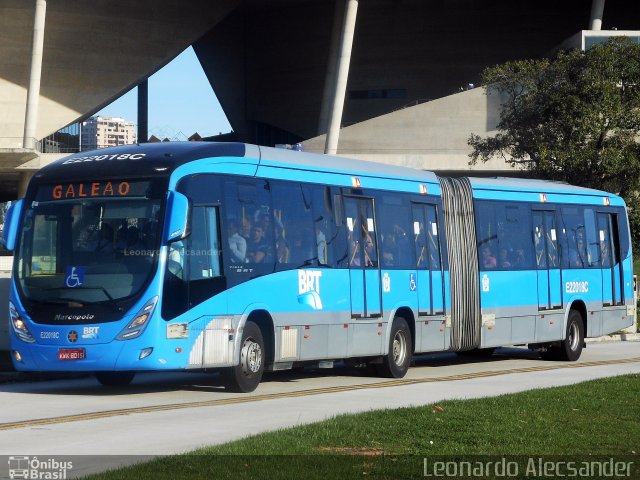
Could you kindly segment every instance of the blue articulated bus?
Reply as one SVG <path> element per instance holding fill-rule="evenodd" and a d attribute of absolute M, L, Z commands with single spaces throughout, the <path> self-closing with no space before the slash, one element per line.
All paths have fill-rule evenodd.
<path fill-rule="evenodd" d="M 311 365 L 328 368 L 342 358 L 375 366 L 382 376 L 403 378 L 415 353 L 449 351 L 488 354 L 498 346 L 526 344 L 552 359 L 574 361 L 580 356 L 585 337 L 610 333 L 634 324 L 635 312 L 630 239 L 625 203 L 617 195 L 557 183 L 517 179 L 445 178 L 428 172 L 355 160 L 233 143 L 165 143 L 123 146 L 73 155 L 44 167 L 31 179 L 25 198 L 11 206 L 3 233 L 6 246 L 15 252 L 10 298 L 11 350 L 16 370 L 93 372 L 104 385 L 127 385 L 137 371 L 218 369 L 229 390 L 247 392 L 256 389 L 264 371 Z"/>

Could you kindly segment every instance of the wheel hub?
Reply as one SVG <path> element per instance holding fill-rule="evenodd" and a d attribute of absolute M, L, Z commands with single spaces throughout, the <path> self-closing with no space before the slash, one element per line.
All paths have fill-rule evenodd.
<path fill-rule="evenodd" d="M 403 364 L 406 356 L 406 340 L 404 336 L 400 330 L 394 337 L 392 349 L 394 363 L 399 366 Z"/>
<path fill-rule="evenodd" d="M 244 343 L 241 352 L 241 360 L 242 370 L 245 375 L 249 375 L 256 374 L 260 370 L 262 363 L 262 351 L 260 345 L 249 337 Z"/>

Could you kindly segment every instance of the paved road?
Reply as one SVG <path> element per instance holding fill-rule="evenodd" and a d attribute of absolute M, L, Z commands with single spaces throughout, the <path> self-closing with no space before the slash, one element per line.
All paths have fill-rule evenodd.
<path fill-rule="evenodd" d="M 104 389 L 92 378 L 0 385 L 0 455 L 37 455 L 43 458 L 67 455 L 99 455 L 112 457 L 74 457 L 76 465 L 70 475 L 82 474 L 142 459 L 123 455 L 161 455 L 188 451 L 202 446 L 224 442 L 260 432 L 320 420 L 342 413 L 425 404 L 447 399 L 490 396 L 536 388 L 571 384 L 591 379 L 640 372 L 640 342 L 590 344 L 577 363 L 542 361 L 526 349 L 502 349 L 488 360 L 460 358 L 452 353 L 420 356 L 404 380 L 377 379 L 365 370 L 344 367 L 331 370 L 311 370 L 268 374 L 256 392 L 246 395 L 225 393 L 214 374 L 140 374 L 130 387 L 123 389 Z M 7 468 L 0 463 L 0 478 L 9 476 Z"/>

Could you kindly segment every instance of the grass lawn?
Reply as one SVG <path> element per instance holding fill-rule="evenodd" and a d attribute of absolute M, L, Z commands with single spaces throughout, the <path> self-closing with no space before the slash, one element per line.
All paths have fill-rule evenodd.
<path fill-rule="evenodd" d="M 601 458 L 616 455 L 640 464 L 640 404 L 637 395 L 640 390 L 640 375 L 629 375 L 592 381 L 572 386 L 538 390 L 475 400 L 446 401 L 424 407 L 379 411 L 338 417 L 318 423 L 259 435 L 238 441 L 199 450 L 187 455 L 166 457 L 144 464 L 96 476 L 105 479 L 148 479 L 186 477 L 225 479 L 252 478 L 423 478 L 423 457 L 485 455 Z M 215 422 L 214 417 L 205 422 Z"/>

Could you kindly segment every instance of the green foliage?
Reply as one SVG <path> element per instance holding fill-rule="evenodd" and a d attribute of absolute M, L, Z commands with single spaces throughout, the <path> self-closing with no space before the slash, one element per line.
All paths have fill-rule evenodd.
<path fill-rule="evenodd" d="M 510 164 L 531 171 L 534 176 L 581 186 L 606 190 L 621 195 L 628 204 L 634 246 L 640 246 L 640 146 L 638 139 L 640 132 L 640 46 L 626 37 L 615 37 L 584 52 L 579 50 L 560 52 L 554 60 L 547 59 L 516 61 L 488 68 L 483 73 L 483 80 L 487 93 L 500 95 L 502 107 L 497 135 L 485 139 L 473 133 L 467 141 L 473 149 L 470 163 L 485 162 L 495 156 L 501 156 Z"/>

